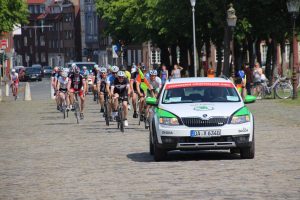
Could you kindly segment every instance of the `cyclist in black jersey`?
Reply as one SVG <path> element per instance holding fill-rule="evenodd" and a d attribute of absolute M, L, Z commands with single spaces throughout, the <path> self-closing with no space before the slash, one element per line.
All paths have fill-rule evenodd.
<path fill-rule="evenodd" d="M 128 79 L 125 78 L 125 72 L 123 71 L 118 71 L 117 76 L 117 77 L 114 81 L 111 86 L 111 91 L 113 99 L 113 103 L 114 107 L 113 106 L 114 111 L 113 113 L 113 117 L 116 117 L 117 115 L 118 99 L 119 97 L 123 97 L 123 102 L 124 120 L 124 125 L 127 126 L 128 126 L 128 122 L 127 118 L 128 112 L 128 97 L 130 94 L 130 87 Z"/>
<path fill-rule="evenodd" d="M 101 108 L 100 112 L 103 113 L 104 111 L 104 94 L 108 95 L 109 87 L 109 85 L 107 77 L 107 69 L 105 67 L 101 67 L 97 75 L 97 89 L 99 96 L 99 100 Z"/>

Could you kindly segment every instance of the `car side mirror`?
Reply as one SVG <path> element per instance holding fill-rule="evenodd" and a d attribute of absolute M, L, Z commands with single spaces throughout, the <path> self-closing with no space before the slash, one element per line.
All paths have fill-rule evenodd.
<path fill-rule="evenodd" d="M 149 105 L 154 106 L 158 106 L 157 99 L 153 97 L 150 97 L 146 98 L 146 104 Z"/>
<path fill-rule="evenodd" d="M 254 103 L 256 101 L 256 97 L 251 95 L 247 95 L 245 98 L 244 103 L 246 104 L 250 103 Z"/>

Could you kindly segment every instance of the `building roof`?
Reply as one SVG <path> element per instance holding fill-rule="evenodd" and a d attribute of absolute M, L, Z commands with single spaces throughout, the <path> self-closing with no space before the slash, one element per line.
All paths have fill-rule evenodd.
<path fill-rule="evenodd" d="M 46 2 L 46 0 L 27 0 L 27 3 L 30 4 L 42 4 Z"/>

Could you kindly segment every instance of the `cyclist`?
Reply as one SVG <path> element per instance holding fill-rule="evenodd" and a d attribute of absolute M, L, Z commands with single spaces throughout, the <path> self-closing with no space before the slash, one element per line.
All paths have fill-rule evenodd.
<path fill-rule="evenodd" d="M 57 90 L 56 91 L 57 87 L 57 82 L 59 75 L 59 68 L 56 66 L 55 66 L 52 73 L 51 78 L 51 84 L 54 91 L 55 100 L 57 105 L 57 110 L 60 110 L 59 105 Z"/>
<path fill-rule="evenodd" d="M 117 78 L 116 78 L 111 86 L 111 91 L 113 99 L 113 103 L 114 107 L 113 106 L 114 111 L 113 113 L 113 117 L 116 117 L 118 113 L 117 114 L 118 103 L 118 99 L 119 97 L 123 97 L 123 109 L 124 113 L 122 113 L 124 117 L 124 126 L 128 127 L 128 122 L 127 118 L 128 112 L 128 107 L 127 103 L 128 101 L 128 97 L 130 94 L 130 87 L 128 79 L 125 78 L 125 72 L 123 71 L 118 71 L 117 76 Z"/>
<path fill-rule="evenodd" d="M 18 92 L 18 87 L 19 81 L 18 72 L 17 74 L 15 69 L 12 69 L 11 72 L 10 76 L 11 82 L 12 93 L 15 98 L 17 98 Z"/>
<path fill-rule="evenodd" d="M 157 70 L 150 70 L 149 75 L 150 73 L 150 80 L 149 78 L 150 87 L 148 91 L 148 95 L 147 96 L 157 97 L 157 95 L 159 92 L 162 86 L 162 84 L 161 79 L 156 75 L 158 75 Z M 146 108 L 146 119 L 148 119 L 149 118 L 149 114 L 150 106 L 147 105 Z M 146 120 L 147 123 L 150 123 L 148 122 L 150 121 Z M 146 125 L 149 126 L 149 124 Z"/>
<path fill-rule="evenodd" d="M 243 99 L 245 99 L 246 94 L 247 96 L 246 86 L 245 88 L 246 84 L 246 76 L 244 71 L 242 70 L 238 70 L 240 71 L 237 71 L 235 79 L 235 84 Z"/>
<path fill-rule="evenodd" d="M 119 70 L 120 69 L 116 66 L 111 66 L 110 69 L 110 73 L 107 77 L 107 81 L 109 89 L 108 92 L 109 96 L 112 97 L 111 89 L 111 85 L 113 84 L 116 78 L 117 73 Z M 112 114 L 111 111 L 113 107 L 113 102 L 111 98 L 110 100 L 109 113 Z M 110 121 L 114 120 L 113 119 L 113 116 L 110 116 Z"/>
<path fill-rule="evenodd" d="M 67 91 L 68 91 L 67 89 L 69 80 L 67 72 L 64 71 L 60 74 L 62 75 L 58 78 L 57 89 L 59 97 L 59 105 L 62 105 L 63 101 L 66 100 L 67 109 L 69 110 L 69 100 Z M 62 110 L 62 107 L 61 108 Z"/>
<path fill-rule="evenodd" d="M 139 74 L 138 70 L 136 66 L 134 66 L 131 68 L 131 72 L 130 87 L 131 93 L 130 95 L 132 99 L 132 103 L 134 112 L 133 114 L 133 118 L 137 118 L 138 117 L 136 105 L 137 103 L 137 93 L 138 95 L 137 86 L 138 88 L 137 83 L 137 78 Z"/>
<path fill-rule="evenodd" d="M 103 113 L 104 111 L 104 95 L 106 92 L 108 96 L 109 86 L 109 85 L 107 77 L 107 69 L 105 67 L 101 67 L 98 73 L 97 78 L 98 82 L 97 83 L 97 89 L 99 96 L 99 100 L 101 108 L 100 112 Z"/>
<path fill-rule="evenodd" d="M 80 69 L 77 67 L 75 67 L 74 72 L 69 78 L 68 85 L 68 89 L 70 97 L 70 103 L 73 104 L 74 100 L 74 92 L 77 91 L 80 97 L 81 106 L 80 107 L 80 119 L 84 119 L 83 111 L 84 109 L 84 102 L 85 100 L 84 95 L 84 91 L 86 91 L 85 85 L 86 87 L 85 80 L 80 73 Z"/>
<path fill-rule="evenodd" d="M 86 86 L 85 86 L 87 90 L 87 91 L 84 91 L 86 95 L 88 91 L 88 84 L 89 71 L 88 71 L 86 66 L 83 66 L 83 70 L 81 71 L 81 75 L 82 75 L 86 82 Z"/>
<path fill-rule="evenodd" d="M 97 92 L 97 75 L 99 70 L 99 66 L 96 64 L 92 70 L 93 80 L 93 87 L 94 101 L 98 100 L 97 99 L 97 94 L 96 96 Z"/>

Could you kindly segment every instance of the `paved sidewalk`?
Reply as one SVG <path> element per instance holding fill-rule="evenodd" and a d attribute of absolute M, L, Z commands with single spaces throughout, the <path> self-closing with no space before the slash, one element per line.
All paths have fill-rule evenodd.
<path fill-rule="evenodd" d="M 29 101 L 8 101 L 0 102 L 0 199 L 52 200 L 57 199 L 101 199 L 216 199 L 259 199 L 263 200 L 286 199 L 299 200 L 300 194 L 300 106 L 283 106 L 272 100 L 264 100 L 248 105 L 255 116 L 256 140 L 256 157 L 252 160 L 242 160 L 236 155 L 232 155 L 227 152 L 192 152 L 185 154 L 175 152 L 171 153 L 169 162 L 155 163 L 148 152 L 148 132 L 138 125 L 136 119 L 129 118 L 129 126 L 123 134 L 118 131 L 114 122 L 111 127 L 106 127 L 104 120 L 100 115 L 98 106 L 89 98 L 89 104 L 86 109 L 85 120 L 79 125 L 75 124 L 75 119 L 72 113 L 67 120 L 62 120 L 62 114 L 56 111 L 53 101 L 45 99 Z"/>

